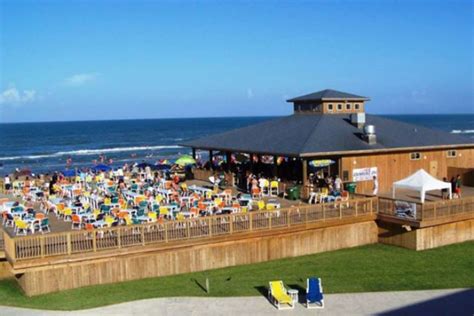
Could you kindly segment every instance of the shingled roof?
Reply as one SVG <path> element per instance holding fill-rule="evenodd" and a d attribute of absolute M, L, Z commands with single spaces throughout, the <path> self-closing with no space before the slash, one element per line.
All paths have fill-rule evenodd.
<path fill-rule="evenodd" d="M 351 124 L 349 114 L 317 115 L 292 114 L 292 115 L 267 121 L 261 123 L 190 141 L 180 144 L 184 146 L 202 149 L 289 156 L 316 156 L 332 154 L 355 153 L 385 151 L 396 151 L 406 149 L 418 149 L 440 147 L 450 148 L 455 147 L 474 146 L 474 140 L 466 137 L 410 124 L 373 115 L 366 115 L 366 124 L 374 125 L 376 129 L 377 140 L 376 144 L 370 145 L 361 138 L 362 130 Z"/>
<path fill-rule="evenodd" d="M 336 100 L 350 100 L 365 101 L 369 100 L 369 98 L 362 96 L 330 89 L 326 89 L 321 91 L 301 96 L 287 100 L 287 102 L 312 101 Z"/>

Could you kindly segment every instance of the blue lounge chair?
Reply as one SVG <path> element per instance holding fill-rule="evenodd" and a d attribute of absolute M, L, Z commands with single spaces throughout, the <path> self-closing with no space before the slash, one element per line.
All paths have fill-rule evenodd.
<path fill-rule="evenodd" d="M 324 304 L 323 291 L 322 287 L 321 280 L 320 278 L 309 278 L 307 279 L 306 300 L 306 307 L 309 308 L 324 308 Z"/>

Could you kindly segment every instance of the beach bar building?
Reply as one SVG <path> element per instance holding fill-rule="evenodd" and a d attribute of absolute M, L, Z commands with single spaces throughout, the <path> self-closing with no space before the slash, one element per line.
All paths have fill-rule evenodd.
<path fill-rule="evenodd" d="M 371 101 L 368 97 L 327 89 L 321 91 L 293 98 L 286 101 L 293 104 L 293 114 L 257 124 L 186 142 L 181 145 L 193 148 L 193 154 L 198 150 L 208 150 L 211 158 L 217 152 L 224 153 L 229 158 L 231 154 L 240 153 L 250 154 L 252 158 L 256 156 L 273 156 L 276 163 L 278 157 L 285 157 L 297 162 L 294 167 L 299 175 L 299 181 L 305 185 L 308 183 L 309 169 L 308 163 L 314 160 L 329 160 L 334 162 L 327 170 L 332 176 L 339 175 L 345 183 L 356 182 L 358 193 L 372 193 L 373 177 L 377 176 L 379 184 L 379 192 L 390 192 L 393 182 L 406 177 L 420 169 L 425 169 L 433 176 L 440 179 L 447 178 L 460 174 L 465 184 L 474 185 L 474 140 L 463 136 L 365 113 L 366 102 Z M 278 174 L 278 167 L 275 163 L 275 169 Z"/>

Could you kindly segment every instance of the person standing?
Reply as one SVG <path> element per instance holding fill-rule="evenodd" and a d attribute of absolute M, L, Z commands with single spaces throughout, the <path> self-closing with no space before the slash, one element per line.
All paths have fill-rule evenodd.
<path fill-rule="evenodd" d="M 340 177 L 338 176 L 340 175 L 336 175 L 336 177 L 334 181 L 335 191 L 339 193 L 341 193 L 342 185 L 342 181 Z"/>
<path fill-rule="evenodd" d="M 461 176 L 458 174 L 456 178 L 455 187 L 455 191 L 459 199 L 460 197 L 461 199 L 461 189 L 462 183 Z"/>
<path fill-rule="evenodd" d="M 373 176 L 373 195 L 377 195 L 378 193 L 379 185 L 378 181 L 377 176 Z"/>
<path fill-rule="evenodd" d="M 5 175 L 4 182 L 4 189 L 6 194 L 10 194 L 11 188 L 11 180 L 9 176 L 10 175 Z"/>

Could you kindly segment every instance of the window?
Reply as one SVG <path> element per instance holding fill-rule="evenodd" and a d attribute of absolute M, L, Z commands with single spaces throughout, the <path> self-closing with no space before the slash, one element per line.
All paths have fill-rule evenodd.
<path fill-rule="evenodd" d="M 359 110 L 360 109 L 360 105 L 356 103 L 355 105 L 354 103 L 354 108 L 355 110 Z"/>
<path fill-rule="evenodd" d="M 448 150 L 447 153 L 447 157 L 449 158 L 453 158 L 457 157 L 457 151 L 455 150 Z"/>
<path fill-rule="evenodd" d="M 410 160 L 420 160 L 421 158 L 421 153 L 419 152 L 412 152 L 414 153 L 410 153 Z"/>
<path fill-rule="evenodd" d="M 333 111 L 333 104 L 328 104 L 328 111 Z"/>
<path fill-rule="evenodd" d="M 337 110 L 340 111 L 343 109 L 343 108 L 342 104 L 338 104 L 337 106 Z"/>
<path fill-rule="evenodd" d="M 346 110 L 349 111 L 352 109 L 351 105 L 352 104 L 348 103 L 346 105 Z"/>

